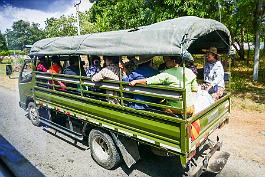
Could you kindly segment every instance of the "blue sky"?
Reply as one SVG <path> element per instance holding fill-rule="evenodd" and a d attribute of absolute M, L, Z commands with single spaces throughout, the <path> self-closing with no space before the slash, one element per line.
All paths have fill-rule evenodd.
<path fill-rule="evenodd" d="M 11 28 L 12 25 L 14 21 L 22 20 L 39 23 L 43 29 L 45 25 L 44 21 L 48 18 L 54 17 L 58 18 L 62 15 L 68 15 L 75 14 L 74 3 L 75 0 L 0 0 L 0 29 L 3 34 L 7 28 Z M 85 11 L 89 9 L 92 5 L 89 1 L 90 0 L 81 0 L 80 9 L 80 11 Z"/>
<path fill-rule="evenodd" d="M 35 10 L 46 11 L 51 11 L 55 10 L 64 11 L 69 5 L 73 5 L 74 4 L 74 0 L 0 0 L 0 6 L 4 7 L 5 6 L 10 6 L 18 8 L 22 8 Z"/>

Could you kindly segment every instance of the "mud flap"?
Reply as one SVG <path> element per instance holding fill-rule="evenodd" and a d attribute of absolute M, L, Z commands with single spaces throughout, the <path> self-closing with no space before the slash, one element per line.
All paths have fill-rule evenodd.
<path fill-rule="evenodd" d="M 227 162 L 227 161 L 230 156 L 230 154 L 228 152 L 218 151 L 214 153 L 211 157 L 208 162 L 208 165 L 206 169 L 207 172 L 215 173 L 217 174 L 221 172 L 221 171 L 224 167 Z"/>
<path fill-rule="evenodd" d="M 112 136 L 121 153 L 123 158 L 125 162 L 129 169 L 133 164 L 134 164 L 140 159 L 140 155 L 138 150 L 138 146 L 137 142 L 131 139 L 127 138 L 123 136 L 118 136 L 113 133 L 111 133 Z"/>

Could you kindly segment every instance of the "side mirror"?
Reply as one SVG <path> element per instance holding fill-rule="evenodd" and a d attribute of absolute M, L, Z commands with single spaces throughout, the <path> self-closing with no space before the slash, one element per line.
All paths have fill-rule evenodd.
<path fill-rule="evenodd" d="M 9 76 L 12 74 L 13 70 L 12 69 L 12 65 L 8 64 L 6 66 L 6 75 Z"/>

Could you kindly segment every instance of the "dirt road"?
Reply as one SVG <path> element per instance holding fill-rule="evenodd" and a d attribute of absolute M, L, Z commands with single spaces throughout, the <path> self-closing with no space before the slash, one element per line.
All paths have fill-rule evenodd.
<path fill-rule="evenodd" d="M 59 176 L 89 176 L 96 177 L 119 176 L 123 177 L 146 176 L 154 176 L 158 177 L 177 176 L 178 173 L 175 167 L 175 158 L 164 158 L 155 156 L 148 153 L 142 155 L 142 160 L 132 168 L 128 169 L 124 164 L 113 170 L 106 170 L 97 165 L 93 160 L 90 155 L 89 149 L 85 146 L 79 143 L 75 147 L 72 140 L 59 134 L 55 135 L 46 131 L 42 128 L 34 127 L 31 123 L 25 116 L 25 112 L 18 107 L 18 95 L 17 90 L 9 90 L 0 86 L 0 133 L 5 140 L 12 144 L 24 159 L 16 161 L 12 163 L 18 176 L 50 176 L 54 177 Z M 224 141 L 223 149 L 231 153 L 231 156 L 223 171 L 217 176 L 222 177 L 251 177 L 249 176 L 262 177 L 265 173 L 265 135 L 264 131 L 265 127 L 265 117 L 263 113 L 253 115 L 252 113 L 233 112 L 230 123 L 219 132 Z"/>

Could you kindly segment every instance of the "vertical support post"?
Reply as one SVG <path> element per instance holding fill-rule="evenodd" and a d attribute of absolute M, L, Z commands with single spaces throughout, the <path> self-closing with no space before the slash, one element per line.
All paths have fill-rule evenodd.
<path fill-rule="evenodd" d="M 123 91 L 122 76 L 122 72 L 120 66 L 119 68 L 119 86 L 120 98 L 121 106 L 124 106 L 123 95 Z M 121 57 L 119 60 L 120 64 L 121 62 Z"/>
<path fill-rule="evenodd" d="M 36 87 L 36 72 L 33 71 L 36 71 L 36 67 L 37 69 L 36 64 L 37 57 L 35 55 L 33 58 L 34 62 L 33 63 L 34 67 L 33 68 L 32 77 L 33 91 L 33 99 L 36 100 L 34 88 L 35 85 Z"/>
<path fill-rule="evenodd" d="M 79 54 L 79 84 L 80 82 L 79 86 L 80 84 L 80 89 L 81 97 L 83 97 L 83 83 L 81 77 L 82 77 L 81 68 L 81 58 Z"/>
<path fill-rule="evenodd" d="M 55 90 L 54 83 L 54 74 L 52 73 L 50 73 L 52 78 L 52 83 L 51 81 L 52 85 L 52 89 Z M 51 60 L 51 67 L 53 63 Z"/>
<path fill-rule="evenodd" d="M 184 45 L 187 41 L 188 40 L 187 37 L 188 34 L 185 34 L 182 39 L 182 41 L 180 47 L 181 51 L 180 55 L 183 62 L 183 91 L 182 95 L 183 103 L 184 116 L 183 117 L 185 121 L 187 117 L 187 113 L 186 94 L 187 94 L 186 91 L 185 76 L 185 67 L 184 52 Z"/>
<path fill-rule="evenodd" d="M 187 141 L 190 139 L 187 136 L 186 125 L 186 121 L 182 123 L 180 123 L 180 135 L 181 139 L 180 141 L 181 153 L 182 153 L 184 154 L 180 156 L 180 160 L 183 167 L 184 168 L 185 168 L 187 161 L 188 144 Z"/>
<path fill-rule="evenodd" d="M 231 92 L 231 81 L 232 77 L 231 70 L 231 57 L 229 57 L 229 68 L 228 66 L 229 73 L 228 88 L 229 92 Z M 231 95 L 229 98 L 229 113 L 231 113 Z"/>
<path fill-rule="evenodd" d="M 232 79 L 231 70 L 231 57 L 229 57 L 229 59 L 228 63 L 229 61 L 228 66 L 229 64 L 228 68 L 229 74 L 228 87 L 229 92 L 231 92 L 231 77 Z"/>
<path fill-rule="evenodd" d="M 187 97 L 186 93 L 187 95 L 186 91 L 186 87 L 185 82 L 186 84 L 185 79 L 186 81 L 185 76 L 185 60 L 183 60 L 183 90 L 184 88 L 183 97 L 183 105 L 184 115 L 184 119 L 188 118 L 187 117 L 187 113 L 186 115 L 187 109 L 187 107 L 186 100 L 187 102 L 186 97 Z"/>

